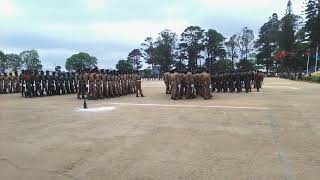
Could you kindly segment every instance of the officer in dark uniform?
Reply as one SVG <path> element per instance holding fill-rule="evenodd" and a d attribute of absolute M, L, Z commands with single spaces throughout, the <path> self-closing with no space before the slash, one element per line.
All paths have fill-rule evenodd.
<path fill-rule="evenodd" d="M 62 79 L 61 81 L 61 72 L 58 72 L 56 76 L 55 77 L 56 92 L 57 95 L 61 95 L 62 90 L 61 83 Z"/>
<path fill-rule="evenodd" d="M 25 70 L 22 70 L 20 75 L 19 76 L 19 82 L 21 86 L 21 95 L 24 96 L 25 96 L 25 81 L 24 80 Z"/>
<path fill-rule="evenodd" d="M 251 73 L 250 72 L 246 72 L 244 76 L 244 83 L 246 92 L 247 94 L 250 90 L 251 92 L 251 78 L 252 80 Z"/>
<path fill-rule="evenodd" d="M 32 72 L 31 74 L 29 70 L 26 70 L 24 76 L 24 80 L 26 84 L 26 86 L 25 97 L 28 98 L 28 97 L 31 98 L 33 97 L 33 92 L 34 94 L 33 87 L 31 78 Z"/>
<path fill-rule="evenodd" d="M 79 72 L 78 76 L 79 82 L 78 81 L 79 85 L 78 93 L 77 96 L 78 94 L 78 99 L 80 99 L 80 95 L 83 100 L 85 98 L 86 90 L 86 84 L 84 76 L 84 71 L 82 70 L 77 71 Z"/>
<path fill-rule="evenodd" d="M 43 96 L 44 94 L 44 90 L 45 86 L 43 86 L 44 78 L 44 72 L 42 71 L 41 70 L 39 75 L 38 73 L 39 87 L 39 91 L 38 89 L 40 96 Z"/>
<path fill-rule="evenodd" d="M 231 93 L 235 91 L 235 82 L 234 84 L 235 80 L 235 75 L 232 71 L 232 73 L 229 73 L 228 78 L 229 91 L 231 92 Z"/>
<path fill-rule="evenodd" d="M 69 83 L 70 91 L 72 94 L 76 93 L 75 82 L 75 73 L 73 72 L 70 73 Z"/>
<path fill-rule="evenodd" d="M 30 84 L 31 90 L 30 88 L 31 95 L 32 97 L 36 96 L 35 81 L 35 72 L 34 71 L 30 71 Z"/>
<path fill-rule="evenodd" d="M 57 72 L 53 72 L 52 74 L 53 84 L 53 94 L 56 95 L 60 95 L 59 83 L 59 79 L 57 74 L 55 73 Z"/>
<path fill-rule="evenodd" d="M 46 74 L 47 84 L 48 82 L 47 87 L 47 91 L 48 89 L 47 95 L 54 95 L 55 91 L 54 93 L 54 79 L 53 75 L 50 75 L 49 71 L 46 71 Z"/>
<path fill-rule="evenodd" d="M 235 75 L 235 86 L 237 90 L 237 93 L 240 93 L 242 90 L 241 78 L 241 74 L 238 72 L 236 72 Z"/>
<path fill-rule="evenodd" d="M 60 73 L 59 80 L 60 88 L 61 90 L 61 94 L 64 95 L 66 94 L 65 79 L 65 74 L 64 73 Z"/>
<path fill-rule="evenodd" d="M 222 76 L 222 83 L 223 91 L 225 94 L 228 90 L 228 78 L 227 80 L 228 76 L 227 73 L 224 73 Z"/>
<path fill-rule="evenodd" d="M 69 79 L 69 73 L 68 72 L 64 72 L 63 75 L 63 79 L 65 91 L 66 94 L 70 94 Z"/>
<path fill-rule="evenodd" d="M 43 93 L 44 91 L 47 97 L 49 94 L 48 90 L 49 88 L 48 89 L 49 84 L 48 86 L 49 76 L 49 71 L 46 71 L 46 74 L 41 75 L 43 76 L 42 83 Z"/>

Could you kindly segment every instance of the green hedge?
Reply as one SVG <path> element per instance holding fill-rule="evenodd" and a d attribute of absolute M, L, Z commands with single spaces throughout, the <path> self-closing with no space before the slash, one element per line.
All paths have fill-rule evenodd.
<path fill-rule="evenodd" d="M 320 76 L 305 76 L 307 77 L 303 77 L 304 82 L 305 81 L 308 81 L 320 83 Z"/>

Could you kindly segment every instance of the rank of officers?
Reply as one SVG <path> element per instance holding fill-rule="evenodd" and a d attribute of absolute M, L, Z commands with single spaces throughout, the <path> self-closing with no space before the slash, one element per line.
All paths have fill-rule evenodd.
<path fill-rule="evenodd" d="M 210 74 L 207 68 L 200 69 L 202 70 L 193 71 L 190 69 L 186 70 L 182 70 L 172 69 L 164 74 L 163 79 L 166 86 L 166 94 L 171 94 L 171 99 L 176 100 L 181 99 L 184 97 L 187 99 L 197 98 L 195 97 L 200 96 L 206 99 L 212 99 L 212 92 L 235 92 L 239 93 L 243 91 L 243 90 L 247 93 L 252 91 L 252 88 L 256 88 L 258 92 L 262 88 L 262 84 L 264 77 L 263 73 L 259 72 L 260 71 L 255 72 L 251 71 L 243 72 L 236 71 L 232 72 L 222 72 L 218 74 Z"/>

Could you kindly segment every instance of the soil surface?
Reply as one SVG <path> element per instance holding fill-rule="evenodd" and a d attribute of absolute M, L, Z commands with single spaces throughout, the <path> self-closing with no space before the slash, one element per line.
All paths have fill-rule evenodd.
<path fill-rule="evenodd" d="M 137 98 L 133 95 L 116 98 L 93 101 L 88 101 L 89 110 L 83 110 L 83 100 L 76 100 L 76 95 L 72 95 L 26 99 L 17 94 L 0 95 L 0 180 L 44 180 L 48 179 L 61 180 L 107 180 L 127 179 L 138 180 L 165 179 L 189 179 L 200 180 L 224 179 L 231 180 L 236 179 L 245 180 L 252 179 L 267 180 L 276 179 L 299 180 L 319 180 L 320 173 L 320 85 L 274 78 L 266 78 L 261 92 L 241 93 L 213 93 L 213 99 L 209 100 L 198 99 L 173 101 L 165 92 L 164 83 L 159 81 L 143 81 L 144 98 Z"/>

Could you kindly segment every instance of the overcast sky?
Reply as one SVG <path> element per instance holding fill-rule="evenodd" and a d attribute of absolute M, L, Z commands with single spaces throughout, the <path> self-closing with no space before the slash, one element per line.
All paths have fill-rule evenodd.
<path fill-rule="evenodd" d="M 287 0 L 0 0 L 0 49 L 6 53 L 19 53 L 24 50 L 36 49 L 39 53 L 43 66 L 52 69 L 56 65 L 61 65 L 64 67 L 65 59 L 78 52 L 86 52 L 97 57 L 101 68 L 114 68 L 119 59 L 126 58 L 131 49 L 138 48 L 147 36 L 155 37 L 161 31 L 165 29 L 170 29 L 180 35 L 186 27 L 193 25 L 197 25 L 203 28 L 212 28 L 217 30 L 227 37 L 239 32 L 245 25 L 254 30 L 256 35 L 260 26 L 264 24 L 273 13 L 278 13 L 279 17 L 284 16 Z M 303 8 L 303 0 L 292 0 L 295 14 L 301 15 Z"/>

